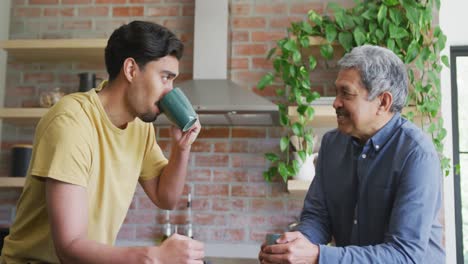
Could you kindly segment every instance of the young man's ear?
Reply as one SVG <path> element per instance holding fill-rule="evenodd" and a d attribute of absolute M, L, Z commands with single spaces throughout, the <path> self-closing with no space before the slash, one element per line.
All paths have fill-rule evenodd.
<path fill-rule="evenodd" d="M 390 112 L 391 107 L 393 103 L 393 97 L 391 93 L 387 91 L 385 92 L 384 92 L 377 97 L 378 99 L 379 104 L 378 109 L 378 113 Z"/>
<path fill-rule="evenodd" d="M 138 70 L 138 66 L 136 62 L 133 58 L 126 58 L 123 64 L 123 68 L 122 68 L 124 75 L 127 80 L 127 81 L 131 83 L 135 77 Z"/>

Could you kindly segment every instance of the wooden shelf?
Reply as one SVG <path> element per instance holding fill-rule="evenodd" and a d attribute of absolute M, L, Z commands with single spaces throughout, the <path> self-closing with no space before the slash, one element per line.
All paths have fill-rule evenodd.
<path fill-rule="evenodd" d="M 305 197 L 311 183 L 311 181 L 295 180 L 288 180 L 287 187 L 288 190 L 291 195 L 301 197 Z"/>
<path fill-rule="evenodd" d="M 24 186 L 26 178 L 24 177 L 0 177 L 0 188 L 21 188 Z"/>
<path fill-rule="evenodd" d="M 0 41 L 0 48 L 1 48 L 8 52 L 9 56 L 13 57 L 15 60 L 23 62 L 46 62 L 69 61 L 80 61 L 98 63 L 104 63 L 104 50 L 107 43 L 107 39 L 39 39 L 37 40 L 12 40 Z"/>
<path fill-rule="evenodd" d="M 18 125 L 31 125 L 36 123 L 49 109 L 47 108 L 0 108 L 0 118 L 6 122 Z"/>

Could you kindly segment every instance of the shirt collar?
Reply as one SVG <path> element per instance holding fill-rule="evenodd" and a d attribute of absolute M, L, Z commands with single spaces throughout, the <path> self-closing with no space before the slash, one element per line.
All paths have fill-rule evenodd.
<path fill-rule="evenodd" d="M 393 116 L 388 123 L 384 125 L 377 133 L 372 136 L 366 144 L 371 144 L 375 151 L 379 151 L 395 132 L 402 125 L 406 122 L 406 120 L 402 118 L 398 112 L 393 115 Z"/>

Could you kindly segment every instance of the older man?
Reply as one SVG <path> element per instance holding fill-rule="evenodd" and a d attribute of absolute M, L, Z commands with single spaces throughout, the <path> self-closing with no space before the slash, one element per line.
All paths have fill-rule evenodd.
<path fill-rule="evenodd" d="M 333 105 L 336 111 L 338 128 L 324 134 L 317 164 L 316 175 L 306 196 L 298 231 L 285 233 L 271 246 L 262 245 L 259 257 L 262 263 L 445 263 L 445 253 L 441 246 L 442 238 L 442 228 L 437 218 L 441 205 L 441 172 L 438 154 L 429 138 L 416 126 L 402 117 L 400 113 L 407 99 L 408 87 L 406 68 L 402 61 L 390 50 L 380 47 L 365 45 L 354 49 L 339 61 L 340 70 L 336 82 L 336 96 Z M 333 237 L 337 246 L 327 246 Z"/>

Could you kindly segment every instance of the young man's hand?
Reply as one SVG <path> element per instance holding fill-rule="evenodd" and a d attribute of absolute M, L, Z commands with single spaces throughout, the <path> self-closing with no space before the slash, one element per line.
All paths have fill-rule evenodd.
<path fill-rule="evenodd" d="M 171 128 L 171 132 L 173 143 L 174 144 L 180 148 L 181 150 L 185 150 L 189 149 L 192 144 L 196 139 L 201 130 L 201 125 L 198 119 L 195 124 L 187 131 L 186 132 L 182 132 L 182 130 L 176 127 L 172 126 Z"/>
<path fill-rule="evenodd" d="M 197 241 L 185 236 L 174 234 L 162 243 L 158 250 L 156 257 L 158 261 L 155 263 L 159 263 L 163 264 L 167 263 L 176 264 L 184 264 L 188 263 L 193 264 L 202 264 L 204 256 L 204 243 Z"/>

